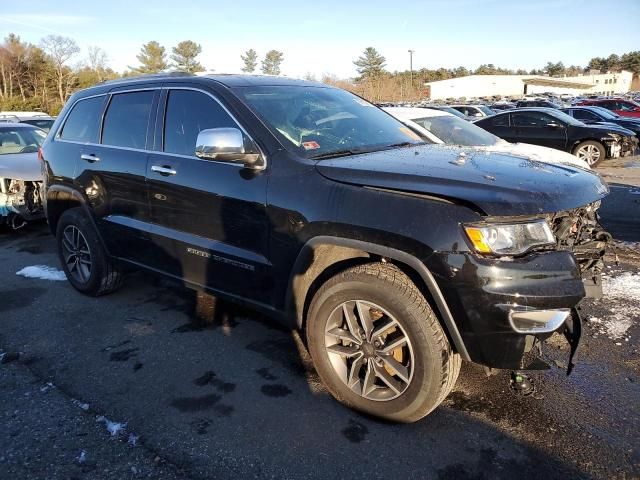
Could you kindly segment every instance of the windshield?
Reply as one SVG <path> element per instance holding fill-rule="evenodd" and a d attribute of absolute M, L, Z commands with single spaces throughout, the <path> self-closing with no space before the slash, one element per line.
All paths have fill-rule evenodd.
<path fill-rule="evenodd" d="M 34 153 L 40 147 L 46 136 L 45 132 L 39 129 L 24 127 L 15 128 L 9 127 L 0 127 L 0 155 L 4 154 L 27 153 Z"/>
<path fill-rule="evenodd" d="M 274 134 L 286 145 L 292 147 L 300 154 L 308 158 L 320 157 L 332 154 L 340 155 L 422 143 L 418 135 L 388 114 L 366 101 L 344 90 L 329 88 L 301 86 L 266 86 L 262 87 L 239 87 L 236 91 L 254 112 L 259 115 Z"/>
<path fill-rule="evenodd" d="M 612 119 L 619 118 L 619 115 L 618 115 L 603 107 L 595 106 L 591 106 L 590 105 L 589 110 L 594 110 L 600 115 L 608 119 Z"/>
<path fill-rule="evenodd" d="M 488 107 L 483 105 L 481 105 L 476 108 L 478 108 L 488 116 L 496 114 L 495 113 L 495 111 Z"/>
<path fill-rule="evenodd" d="M 488 146 L 495 145 L 503 141 L 500 138 L 473 124 L 454 116 L 440 116 L 436 117 L 430 117 L 413 119 L 412 121 L 416 123 L 433 134 L 446 144 L 465 146 Z"/>
<path fill-rule="evenodd" d="M 547 109 L 546 113 L 570 125 L 575 126 L 583 126 L 586 124 L 559 110 L 555 109 Z"/>

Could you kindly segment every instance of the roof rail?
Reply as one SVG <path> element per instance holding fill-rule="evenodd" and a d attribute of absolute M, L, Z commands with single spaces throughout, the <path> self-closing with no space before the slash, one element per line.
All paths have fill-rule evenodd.
<path fill-rule="evenodd" d="M 110 80 L 106 80 L 98 83 L 98 85 L 105 85 L 116 84 L 126 82 L 133 80 L 157 79 L 160 78 L 187 77 L 191 77 L 195 75 L 189 72 L 181 71 L 172 71 L 170 72 L 163 72 L 148 74 L 144 74 L 121 77 L 116 79 Z"/>

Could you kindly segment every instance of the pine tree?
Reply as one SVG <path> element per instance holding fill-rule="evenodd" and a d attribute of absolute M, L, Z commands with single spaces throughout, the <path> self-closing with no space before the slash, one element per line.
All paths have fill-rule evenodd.
<path fill-rule="evenodd" d="M 201 53 L 202 49 L 200 45 L 190 40 L 186 40 L 181 42 L 176 46 L 172 50 L 171 60 L 174 62 L 174 66 L 177 70 L 184 71 L 191 73 L 199 72 L 205 70 L 203 66 L 195 59 Z"/>
<path fill-rule="evenodd" d="M 374 78 L 379 76 L 384 72 L 384 68 L 386 65 L 386 61 L 385 57 L 379 54 L 375 48 L 371 47 L 367 47 L 359 58 L 353 62 L 356 67 L 356 69 L 360 76 L 358 80 Z"/>
<path fill-rule="evenodd" d="M 165 48 L 156 41 L 150 41 L 142 46 L 140 53 L 136 57 L 141 65 L 138 67 L 128 67 L 137 73 L 157 73 L 167 69 L 169 65 L 166 60 Z"/>
<path fill-rule="evenodd" d="M 257 53 L 254 49 L 250 49 L 245 52 L 245 54 L 240 56 L 244 64 L 242 71 L 246 73 L 253 73 L 257 67 L 258 61 L 258 57 Z"/>
<path fill-rule="evenodd" d="M 283 53 L 276 50 L 269 50 L 265 56 L 265 58 L 262 62 L 261 69 L 264 74 L 273 75 L 280 75 L 280 66 L 283 61 Z"/>

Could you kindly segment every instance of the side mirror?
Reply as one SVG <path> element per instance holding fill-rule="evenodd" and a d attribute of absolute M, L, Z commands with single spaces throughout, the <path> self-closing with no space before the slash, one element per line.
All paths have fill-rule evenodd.
<path fill-rule="evenodd" d="M 474 113 L 472 116 L 475 117 L 480 117 L 484 116 L 479 112 Z"/>
<path fill-rule="evenodd" d="M 562 127 L 561 125 L 555 122 L 549 122 L 547 125 L 547 127 L 554 129 L 558 129 Z"/>
<path fill-rule="evenodd" d="M 214 128 L 200 131 L 197 137 L 195 154 L 198 158 L 226 162 L 241 163 L 247 168 L 261 170 L 264 166 L 264 161 L 258 147 L 237 128 Z"/>

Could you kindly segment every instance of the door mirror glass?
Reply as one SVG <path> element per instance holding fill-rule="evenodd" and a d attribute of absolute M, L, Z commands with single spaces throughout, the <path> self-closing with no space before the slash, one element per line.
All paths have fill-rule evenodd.
<path fill-rule="evenodd" d="M 547 127 L 554 129 L 562 128 L 561 127 L 561 125 L 557 123 L 552 121 L 552 122 L 547 123 Z"/>
<path fill-rule="evenodd" d="M 255 144 L 243 134 L 241 130 L 237 128 L 213 128 L 200 131 L 197 137 L 195 154 L 198 158 L 212 160 L 227 162 L 242 163 L 246 168 L 259 169 L 265 168 L 261 153 Z"/>

